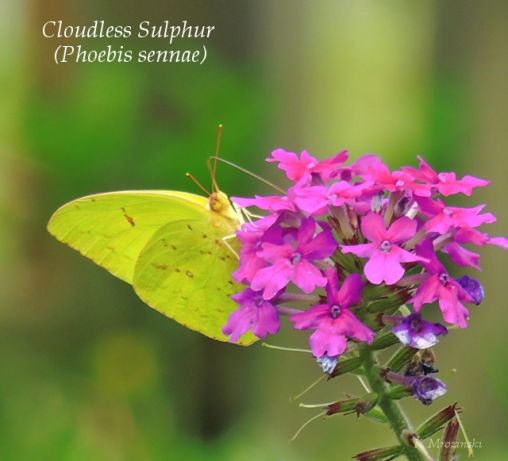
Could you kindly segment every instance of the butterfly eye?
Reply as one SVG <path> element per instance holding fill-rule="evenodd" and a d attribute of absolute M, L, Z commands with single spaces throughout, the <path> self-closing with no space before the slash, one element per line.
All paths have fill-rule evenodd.
<path fill-rule="evenodd" d="M 209 200 L 209 205 L 211 210 L 217 212 L 218 212 L 222 211 L 225 207 L 225 203 L 221 196 L 216 192 L 215 192 L 210 195 Z"/>
<path fill-rule="evenodd" d="M 219 191 L 220 192 L 213 192 L 207 202 L 210 204 L 210 209 L 215 212 L 220 213 L 226 210 L 230 207 L 229 201 L 227 197 L 224 193 Z"/>

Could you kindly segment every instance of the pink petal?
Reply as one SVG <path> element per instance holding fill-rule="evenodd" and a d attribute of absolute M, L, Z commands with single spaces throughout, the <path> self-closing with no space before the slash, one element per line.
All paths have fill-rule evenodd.
<path fill-rule="evenodd" d="M 294 249 L 289 245 L 279 245 L 267 242 L 266 242 L 261 245 L 262 249 L 256 253 L 258 257 L 271 263 L 275 263 L 282 259 L 287 259 L 291 257 L 294 253 Z"/>
<path fill-rule="evenodd" d="M 391 253 L 397 257 L 399 261 L 404 263 L 415 262 L 424 262 L 428 263 L 430 261 L 429 260 L 423 257 L 417 255 L 402 248 L 396 246 L 392 246 Z"/>
<path fill-rule="evenodd" d="M 375 334 L 374 332 L 361 322 L 348 310 L 344 310 L 340 315 L 335 321 L 336 323 L 340 323 L 340 331 L 347 336 L 355 339 L 359 341 L 363 341 L 369 343 L 373 341 Z"/>
<path fill-rule="evenodd" d="M 359 176 L 363 176 L 367 174 L 370 170 L 378 168 L 382 168 L 384 165 L 381 159 L 377 156 L 373 154 L 365 154 L 357 159 L 351 166 L 354 173 Z"/>
<path fill-rule="evenodd" d="M 416 234 L 417 228 L 417 222 L 414 220 L 407 217 L 401 217 L 392 223 L 386 233 L 386 239 L 393 243 L 400 243 L 405 242 L 409 240 Z"/>
<path fill-rule="evenodd" d="M 341 245 L 340 247 L 343 253 L 346 254 L 350 253 L 355 255 L 359 257 L 371 257 L 377 250 L 377 246 L 371 243 L 366 244 L 348 245 Z"/>
<path fill-rule="evenodd" d="M 429 198 L 420 197 L 416 197 L 416 201 L 420 209 L 424 214 L 432 216 L 434 215 L 441 214 L 445 207 L 444 203 L 441 200 L 435 201 Z"/>
<path fill-rule="evenodd" d="M 488 240 L 488 243 L 502 248 L 506 250 L 508 250 L 508 239 L 501 237 L 493 237 Z"/>
<path fill-rule="evenodd" d="M 360 302 L 362 295 L 363 282 L 360 275 L 356 273 L 352 273 L 344 281 L 338 292 L 338 303 L 345 307 L 354 306 Z"/>
<path fill-rule="evenodd" d="M 330 267 L 325 270 L 325 276 L 327 280 L 326 293 L 327 291 L 327 297 L 330 302 L 336 298 L 339 290 L 339 284 L 338 275 L 335 269 Z"/>
<path fill-rule="evenodd" d="M 431 303 L 435 301 L 438 297 L 439 289 L 441 285 L 437 275 L 430 275 L 425 281 L 421 283 L 412 301 L 414 307 L 417 312 L 419 312 L 422 305 Z"/>
<path fill-rule="evenodd" d="M 310 214 L 323 214 L 320 212 L 326 212 L 326 208 L 328 201 L 326 194 L 326 188 L 323 186 L 310 186 L 312 187 L 299 188 L 295 189 L 295 203 L 300 209 Z"/>
<path fill-rule="evenodd" d="M 263 299 L 270 300 L 283 288 L 288 284 L 293 271 L 293 269 L 287 260 L 282 260 L 271 266 L 269 266 L 258 271 L 251 282 L 251 289 L 255 291 L 259 291 L 263 290 Z"/>
<path fill-rule="evenodd" d="M 461 180 L 457 180 L 455 173 L 452 172 L 448 173 L 441 173 L 438 175 L 441 182 L 438 186 L 438 191 L 445 196 L 448 196 L 461 193 L 471 197 L 474 187 L 483 187 L 489 184 L 489 181 L 471 176 L 464 176 Z"/>
<path fill-rule="evenodd" d="M 466 307 L 458 300 L 456 289 L 448 289 L 447 287 L 443 287 L 440 291 L 439 305 L 442 312 L 443 318 L 447 323 L 453 324 L 461 328 L 467 328 L 467 321 L 469 313 Z"/>
<path fill-rule="evenodd" d="M 264 260 L 254 255 L 249 255 L 243 256 L 242 254 L 240 265 L 237 270 L 233 273 L 233 278 L 237 281 L 241 283 L 246 281 L 250 281 L 255 276 L 258 271 L 267 265 Z"/>
<path fill-rule="evenodd" d="M 330 310 L 330 306 L 326 304 L 320 304 L 312 307 L 304 311 L 291 315 L 290 319 L 295 329 L 303 330 L 316 327 L 321 319 L 325 317 L 329 316 Z"/>
<path fill-rule="evenodd" d="M 442 235 L 448 232 L 454 224 L 454 220 L 449 217 L 442 214 L 438 214 L 426 222 L 424 227 L 426 231 L 431 232 L 436 232 Z"/>
<path fill-rule="evenodd" d="M 433 243 L 431 239 L 427 239 L 422 242 L 416 246 L 416 254 L 423 258 L 420 262 L 423 267 L 427 269 L 427 271 L 431 273 L 446 272 L 445 267 L 441 263 L 436 255 L 434 248 Z"/>
<path fill-rule="evenodd" d="M 303 255 L 308 259 L 313 260 L 324 259 L 330 257 L 338 247 L 337 243 L 331 232 L 326 230 L 318 234 L 316 238 L 311 241 L 300 246 L 299 248 Z"/>
<path fill-rule="evenodd" d="M 470 251 L 465 248 L 454 242 L 452 242 L 445 246 L 446 247 L 442 250 L 449 255 L 451 260 L 456 264 L 462 267 L 472 267 L 476 269 L 481 270 L 479 263 L 480 261 L 480 254 Z"/>
<path fill-rule="evenodd" d="M 222 331 L 226 336 L 230 336 L 229 341 L 235 343 L 249 330 L 255 321 L 256 317 L 256 310 L 250 307 L 240 307 L 232 312 L 229 317 L 226 324 L 222 329 Z"/>
<path fill-rule="evenodd" d="M 256 207 L 263 210 L 278 211 L 287 210 L 292 211 L 296 211 L 295 205 L 291 202 L 287 196 L 260 196 L 256 195 L 255 198 L 251 198 L 231 197 L 231 200 L 235 203 L 244 208 L 251 207 Z"/>
<path fill-rule="evenodd" d="M 299 247 L 303 246 L 305 243 L 309 242 L 313 238 L 316 228 L 316 222 L 312 218 L 308 218 L 303 220 L 297 234 L 297 239 L 299 243 Z"/>
<path fill-rule="evenodd" d="M 288 152 L 280 148 L 272 151 L 272 158 L 267 159 L 268 162 L 278 162 L 278 168 L 279 168 L 286 172 L 288 178 L 294 181 L 298 181 L 306 176 L 310 176 L 309 169 L 318 164 L 318 160 L 311 156 L 305 151 L 301 152 L 300 160 L 294 152 Z"/>
<path fill-rule="evenodd" d="M 438 181 L 438 175 L 434 169 L 427 163 L 423 157 L 424 156 L 418 156 L 419 163 L 419 167 L 420 171 L 423 176 L 423 177 L 427 182 L 434 183 Z"/>
<path fill-rule="evenodd" d="M 320 357 L 326 354 L 331 357 L 335 357 L 344 353 L 347 347 L 347 341 L 345 336 L 337 333 L 331 321 L 322 321 L 317 330 L 310 336 L 309 340 L 312 352 L 315 357 Z"/>
<path fill-rule="evenodd" d="M 403 276 L 405 271 L 396 255 L 391 252 L 386 253 L 379 251 L 374 253 L 367 263 L 364 268 L 364 272 L 368 280 L 372 283 L 377 285 L 384 281 L 387 285 L 392 285 L 398 282 Z"/>
<path fill-rule="evenodd" d="M 472 243 L 479 246 L 483 246 L 489 242 L 489 236 L 485 233 L 483 233 L 475 229 L 471 229 L 465 228 L 467 229 L 459 229 L 455 234 L 454 238 L 457 243 Z"/>
<path fill-rule="evenodd" d="M 312 293 L 316 286 L 323 287 L 325 286 L 327 282 L 326 278 L 322 276 L 321 271 L 307 260 L 303 259 L 301 262 L 294 267 L 294 272 L 292 277 L 292 281 L 305 293 Z"/>
<path fill-rule="evenodd" d="M 256 324 L 253 329 L 253 333 L 259 338 L 263 338 L 270 334 L 274 334 L 278 332 L 280 328 L 280 321 L 277 309 L 271 304 L 265 301 L 261 306 L 257 308 L 257 319 Z"/>
<path fill-rule="evenodd" d="M 361 230 L 364 236 L 369 240 L 375 242 L 379 242 L 385 240 L 387 233 L 383 218 L 378 214 L 370 212 L 366 216 L 362 218 L 361 223 Z"/>

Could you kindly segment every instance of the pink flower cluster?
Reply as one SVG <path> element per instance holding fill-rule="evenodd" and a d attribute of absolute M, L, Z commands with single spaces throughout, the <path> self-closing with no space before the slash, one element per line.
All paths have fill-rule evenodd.
<path fill-rule="evenodd" d="M 481 225 L 495 222 L 495 215 L 483 211 L 484 205 L 468 208 L 448 205 L 444 199 L 457 194 L 471 196 L 474 188 L 487 186 L 488 181 L 471 176 L 457 177 L 455 173 L 437 173 L 419 156 L 419 167 L 405 167 L 393 172 L 375 155 L 366 155 L 346 166 L 348 155 L 345 151 L 321 162 L 304 151 L 300 155 L 277 148 L 267 161 L 278 165 L 292 183 L 285 194 L 232 199 L 240 208 L 254 207 L 265 212 L 265 216 L 245 224 L 236 236 L 241 243 L 240 264 L 233 277 L 247 287 L 233 297 L 240 306 L 230 317 L 223 330 L 234 342 L 251 329 L 260 339 L 279 330 L 281 314 L 288 315 L 295 329 L 312 331 L 310 345 L 314 356 L 335 358 L 345 353 L 349 340 L 371 343 L 380 329 L 367 324 L 370 307 L 376 300 L 365 295 L 377 291 L 379 299 L 389 299 L 392 294 L 404 293 L 406 302 L 414 311 L 408 318 L 393 316 L 399 306 L 384 313 L 394 327 L 393 332 L 404 344 L 429 347 L 437 342 L 437 336 L 446 333 L 446 328 L 421 319 L 421 312 L 424 306 L 437 302 L 445 322 L 465 329 L 469 315 L 466 303 L 480 304 L 484 292 L 478 281 L 469 277 L 455 279 L 440 259 L 441 254 L 457 266 L 479 269 L 479 254 L 464 246 L 470 244 L 481 246 L 492 244 L 508 250 L 508 239 L 491 236 L 478 230 Z"/>

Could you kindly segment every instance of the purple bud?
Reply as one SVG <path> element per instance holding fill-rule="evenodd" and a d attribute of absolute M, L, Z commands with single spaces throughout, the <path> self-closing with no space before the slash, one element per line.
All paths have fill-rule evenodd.
<path fill-rule="evenodd" d="M 485 296 L 484 288 L 478 280 L 474 278 L 465 275 L 456 280 L 471 298 L 476 305 L 480 305 L 483 300 Z"/>
<path fill-rule="evenodd" d="M 429 376 L 416 376 L 412 378 L 412 387 L 413 395 L 424 404 L 427 405 L 431 404 L 433 400 L 447 393 L 447 387 L 445 383 L 437 378 Z"/>
<path fill-rule="evenodd" d="M 391 320 L 395 320 L 398 324 L 392 329 L 393 334 L 405 345 L 418 349 L 424 349 L 434 346 L 438 341 L 438 335 L 447 335 L 447 328 L 438 323 L 432 323 L 423 319 L 419 313 L 413 313 L 404 318 L 402 317 L 392 317 Z"/>
<path fill-rule="evenodd" d="M 322 369 L 325 374 L 331 375 L 335 369 L 337 365 L 338 359 L 338 357 L 329 357 L 328 355 L 324 355 L 320 357 L 316 359 L 316 360 L 318 364 Z"/>
<path fill-rule="evenodd" d="M 437 378 L 427 375 L 409 376 L 405 376 L 398 373 L 388 371 L 384 373 L 384 378 L 389 382 L 395 384 L 399 384 L 406 387 L 413 395 L 416 399 L 420 400 L 423 404 L 427 405 L 431 404 L 433 400 L 447 393 L 447 387 L 445 383 Z"/>

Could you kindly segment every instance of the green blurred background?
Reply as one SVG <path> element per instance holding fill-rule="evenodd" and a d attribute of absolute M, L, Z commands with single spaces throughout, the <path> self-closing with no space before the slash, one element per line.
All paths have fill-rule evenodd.
<path fill-rule="evenodd" d="M 353 157 L 369 151 L 380 154 L 394 167 L 422 152 L 437 167 L 492 179 L 493 185 L 475 196 L 500 218 L 492 233 L 508 234 L 507 182 L 508 108 L 508 1 L 420 1 L 192 0 L 169 1 L 1 0 L 0 11 L 0 460 L 16 461 L 222 460 L 227 461 L 349 459 L 355 452 L 394 441 L 387 429 L 365 420 L 341 416 L 313 424 L 294 443 L 287 442 L 299 425 L 314 413 L 288 401 L 320 374 L 307 355 L 213 343 L 171 322 L 142 304 L 126 285 L 51 238 L 44 229 L 50 214 L 62 203 L 87 193 L 136 188 L 172 188 L 198 192 L 183 174 L 189 170 L 207 185 L 206 157 L 213 152 L 217 123 L 225 124 L 222 156 L 281 182 L 262 162 L 273 148 L 306 149 L 322 157 L 347 147 Z M 437 349 L 442 376 L 449 384 L 449 394 L 430 408 L 408 401 L 409 413 L 418 421 L 447 402 L 460 401 L 470 436 L 483 443 L 476 460 L 506 460 L 508 361 L 505 253 L 485 248 L 481 278 L 488 294 L 483 306 L 473 309 L 470 330 L 452 333 Z M 47 19 L 61 19 L 70 24 L 87 24 L 98 18 L 110 24 L 136 24 L 142 21 L 180 20 L 217 26 L 209 44 L 209 58 L 203 65 L 167 64 L 53 64 L 51 51 L 57 42 L 41 38 L 41 26 Z M 263 184 L 221 165 L 219 181 L 226 193 L 239 195 L 263 191 Z M 358 383 L 344 378 L 321 385 L 303 399 L 310 402 L 328 401 L 359 391 Z M 304 346 L 303 334 L 284 333 L 270 342 L 288 346 Z M 109 43 L 97 40 L 83 44 L 100 48 Z M 142 46 L 165 48 L 163 41 Z M 138 48 L 135 38 L 125 44 Z"/>

